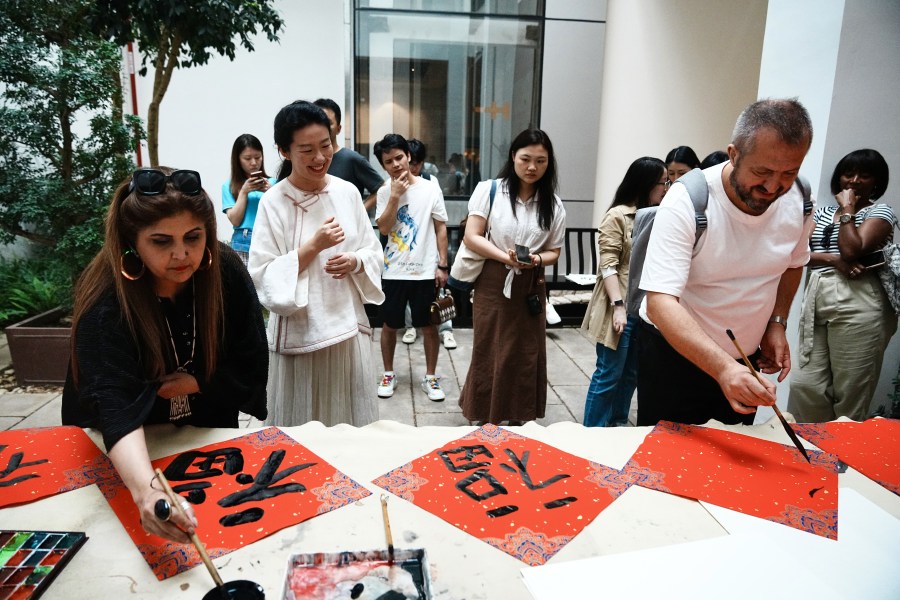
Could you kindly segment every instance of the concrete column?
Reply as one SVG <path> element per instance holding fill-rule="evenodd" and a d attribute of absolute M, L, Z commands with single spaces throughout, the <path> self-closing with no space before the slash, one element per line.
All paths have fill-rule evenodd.
<path fill-rule="evenodd" d="M 647 155 L 664 159 L 666 152 L 679 145 L 690 145 L 701 159 L 711 151 L 725 148 L 729 142 L 735 119 L 742 109 L 756 98 L 766 16 L 766 0 L 757 0 L 708 3 L 702 0 L 609 0 L 603 65 L 597 179 L 594 209 L 594 224 L 599 224 L 629 164 L 636 158 Z"/>

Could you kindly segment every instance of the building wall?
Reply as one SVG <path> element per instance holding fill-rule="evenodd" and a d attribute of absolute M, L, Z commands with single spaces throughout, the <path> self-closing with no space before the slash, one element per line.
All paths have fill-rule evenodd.
<path fill-rule="evenodd" d="M 848 152 L 861 148 L 875 148 L 884 156 L 891 170 L 891 182 L 883 201 L 891 205 L 896 214 L 900 216 L 900 137 L 897 132 L 900 121 L 900 81 L 898 77 L 900 61 L 900 4 L 894 0 L 853 0 L 845 4 L 832 93 L 830 117 L 827 126 L 821 130 L 825 141 L 820 182 L 820 201 L 833 203 L 828 185 L 835 164 Z M 897 375 L 900 362 L 900 336 L 895 335 L 887 349 L 880 380 L 872 406 L 888 404 L 893 387 L 891 380 Z M 894 240 L 900 242 L 900 234 L 894 229 Z M 815 10 L 821 10 L 817 1 Z"/>
<path fill-rule="evenodd" d="M 593 222 L 598 225 L 629 164 L 638 157 L 648 155 L 663 158 L 673 148 L 680 145 L 690 145 L 701 159 L 711 151 L 725 148 L 729 142 L 736 117 L 745 106 L 756 99 L 766 19 L 767 0 L 716 2 L 714 11 L 707 0 L 610 0 L 608 4 L 605 46 L 602 65 L 603 83 L 600 106 L 599 142 Z"/>
<path fill-rule="evenodd" d="M 334 98 L 346 112 L 351 85 L 345 70 L 352 62 L 352 48 L 349 43 L 352 2 L 316 2 L 312 0 L 275 0 L 286 25 L 279 44 L 271 44 L 260 35 L 254 53 L 239 50 L 234 61 L 216 55 L 207 65 L 175 71 L 160 112 L 159 156 L 162 164 L 198 170 L 215 203 L 220 203 L 220 186 L 229 176 L 230 147 L 240 133 L 254 133 L 264 144 L 267 170 L 272 173 L 280 162 L 273 144 L 272 121 L 279 108 L 296 99 Z M 586 226 L 591 218 L 597 156 L 597 128 L 606 2 L 591 0 L 547 0 L 541 126 L 548 130 L 555 144 L 560 166 L 561 196 L 566 199 L 570 225 Z M 145 118 L 152 89 L 153 69 L 137 80 L 139 115 Z M 223 214 L 219 217 L 219 239 L 229 239 L 231 227 Z M 350 139 L 352 124 L 346 116 L 341 144 Z M 578 54 L 585 60 L 571 61 Z"/>
<path fill-rule="evenodd" d="M 547 0 L 542 78 L 541 125 L 553 142 L 558 164 L 560 195 L 566 207 L 568 225 L 574 227 L 590 226 L 593 212 L 598 146 L 596 131 L 600 116 L 600 102 L 606 18 L 606 2 L 589 0 L 574 2 L 570 0 Z"/>
<path fill-rule="evenodd" d="M 760 97 L 797 96 L 809 109 L 814 125 L 814 141 L 800 172 L 811 180 L 819 205 L 834 205 L 829 183 L 834 166 L 841 157 L 855 149 L 870 147 L 880 151 L 896 174 L 900 168 L 900 140 L 893 125 L 900 121 L 900 105 L 896 100 L 900 92 L 895 66 L 900 60 L 900 4 L 891 0 L 867 0 L 848 2 L 841 0 L 770 0 L 760 82 Z M 900 358 L 900 340 L 896 335 L 888 348 L 872 407 L 887 404 Z M 896 181 L 883 199 L 900 214 Z M 791 324 L 799 321 L 803 290 L 801 286 L 790 314 Z M 779 386 L 779 405 L 786 405 L 791 376 Z M 790 347 L 798 348 L 797 327 L 788 328 Z M 796 350 L 792 356 L 796 365 Z"/>
<path fill-rule="evenodd" d="M 276 0 L 275 5 L 285 22 L 280 44 L 272 44 L 262 36 L 257 36 L 254 52 L 238 51 L 235 61 L 216 55 L 204 66 L 176 70 L 160 109 L 159 151 L 160 163 L 169 166 L 200 171 L 206 189 L 216 205 L 220 207 L 222 183 L 230 177 L 230 153 L 234 139 L 243 132 L 258 136 L 263 145 L 267 172 L 273 175 L 280 162 L 273 140 L 273 119 L 281 107 L 297 99 L 314 100 L 319 97 L 331 97 L 343 106 L 345 95 L 345 70 L 344 8 L 342 2 L 321 2 L 314 0 Z M 145 77 L 138 77 L 137 86 L 139 114 L 145 119 L 152 92 L 153 72 L 152 67 Z M 232 227 L 220 211 L 218 238 L 225 240 L 230 239 Z M 146 149 L 143 153 L 144 166 L 148 166 Z"/>
<path fill-rule="evenodd" d="M 836 41 L 840 38 L 845 0 L 770 0 L 759 84 L 759 97 L 797 97 L 809 111 L 813 124 L 813 142 L 801 168 L 801 174 L 810 181 L 814 196 L 821 202 L 820 190 L 828 190 L 828 184 L 821 186 L 823 156 L 826 145 L 826 132 L 831 115 L 831 95 L 835 79 L 835 70 L 839 46 Z M 788 316 L 787 336 L 795 365 L 799 344 L 798 325 L 802 306 L 803 288 L 801 283 Z M 792 375 L 778 386 L 778 405 L 786 410 Z M 775 414 L 768 409 L 760 409 L 757 420 L 763 420 Z"/>

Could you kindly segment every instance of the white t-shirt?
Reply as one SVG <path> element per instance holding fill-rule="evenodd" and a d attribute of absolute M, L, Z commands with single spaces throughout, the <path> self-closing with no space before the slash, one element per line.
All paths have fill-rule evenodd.
<path fill-rule="evenodd" d="M 525 202 L 517 201 L 514 214 L 510 201 L 508 189 L 504 181 L 498 181 L 492 209 L 490 205 L 491 180 L 479 182 L 472 194 L 468 204 L 468 213 L 480 216 L 488 221 L 488 237 L 493 244 L 503 251 L 514 248 L 517 243 L 529 247 L 531 253 L 562 247 L 565 236 L 565 209 L 559 197 L 554 195 L 554 210 L 552 222 L 549 230 L 542 230 L 539 225 L 539 205 L 534 196 Z"/>
<path fill-rule="evenodd" d="M 640 284 L 641 289 L 673 295 L 702 328 L 718 345 L 735 358 L 741 357 L 726 334 L 726 329 L 732 330 L 741 346 L 748 354 L 753 353 L 759 345 L 773 309 L 779 280 L 786 269 L 805 266 L 809 259 L 809 234 L 814 222 L 803 214 L 803 195 L 796 184 L 761 216 L 752 216 L 741 211 L 727 198 L 722 181 L 723 163 L 704 170 L 709 190 L 709 200 L 706 213 L 708 224 L 695 249 L 695 213 L 685 186 L 677 183 L 670 188 L 658 209 L 649 242 Z M 646 297 L 641 304 L 640 315 L 648 323 Z"/>
<path fill-rule="evenodd" d="M 408 280 L 425 280 L 434 278 L 439 258 L 436 235 L 433 220 L 446 222 L 448 218 L 441 188 L 419 176 L 413 185 L 408 188 L 399 200 L 396 219 L 389 234 L 384 250 L 384 268 L 381 279 Z M 379 218 L 387 205 L 390 195 L 391 187 L 389 182 L 378 189 L 375 218 Z"/>

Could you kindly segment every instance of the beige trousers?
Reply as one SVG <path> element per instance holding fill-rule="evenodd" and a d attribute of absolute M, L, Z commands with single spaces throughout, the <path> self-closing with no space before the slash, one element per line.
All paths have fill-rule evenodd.
<path fill-rule="evenodd" d="M 794 366 L 788 409 L 799 422 L 825 422 L 843 416 L 859 421 L 866 418 L 880 376 L 885 348 L 897 327 L 897 318 L 875 273 L 869 273 L 856 280 L 850 280 L 834 269 L 814 271 L 807 286 L 801 319 L 800 355 Z"/>

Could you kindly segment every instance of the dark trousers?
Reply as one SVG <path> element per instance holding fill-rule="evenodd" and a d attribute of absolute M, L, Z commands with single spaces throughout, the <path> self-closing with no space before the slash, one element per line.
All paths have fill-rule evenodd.
<path fill-rule="evenodd" d="M 637 426 L 651 426 L 662 420 L 688 424 L 702 424 L 712 419 L 728 424 L 752 424 L 755 414 L 743 415 L 734 411 L 716 381 L 676 351 L 655 327 L 640 319 L 637 336 L 638 374 L 637 385 L 638 401 Z M 750 360 L 756 365 L 755 356 Z"/>

